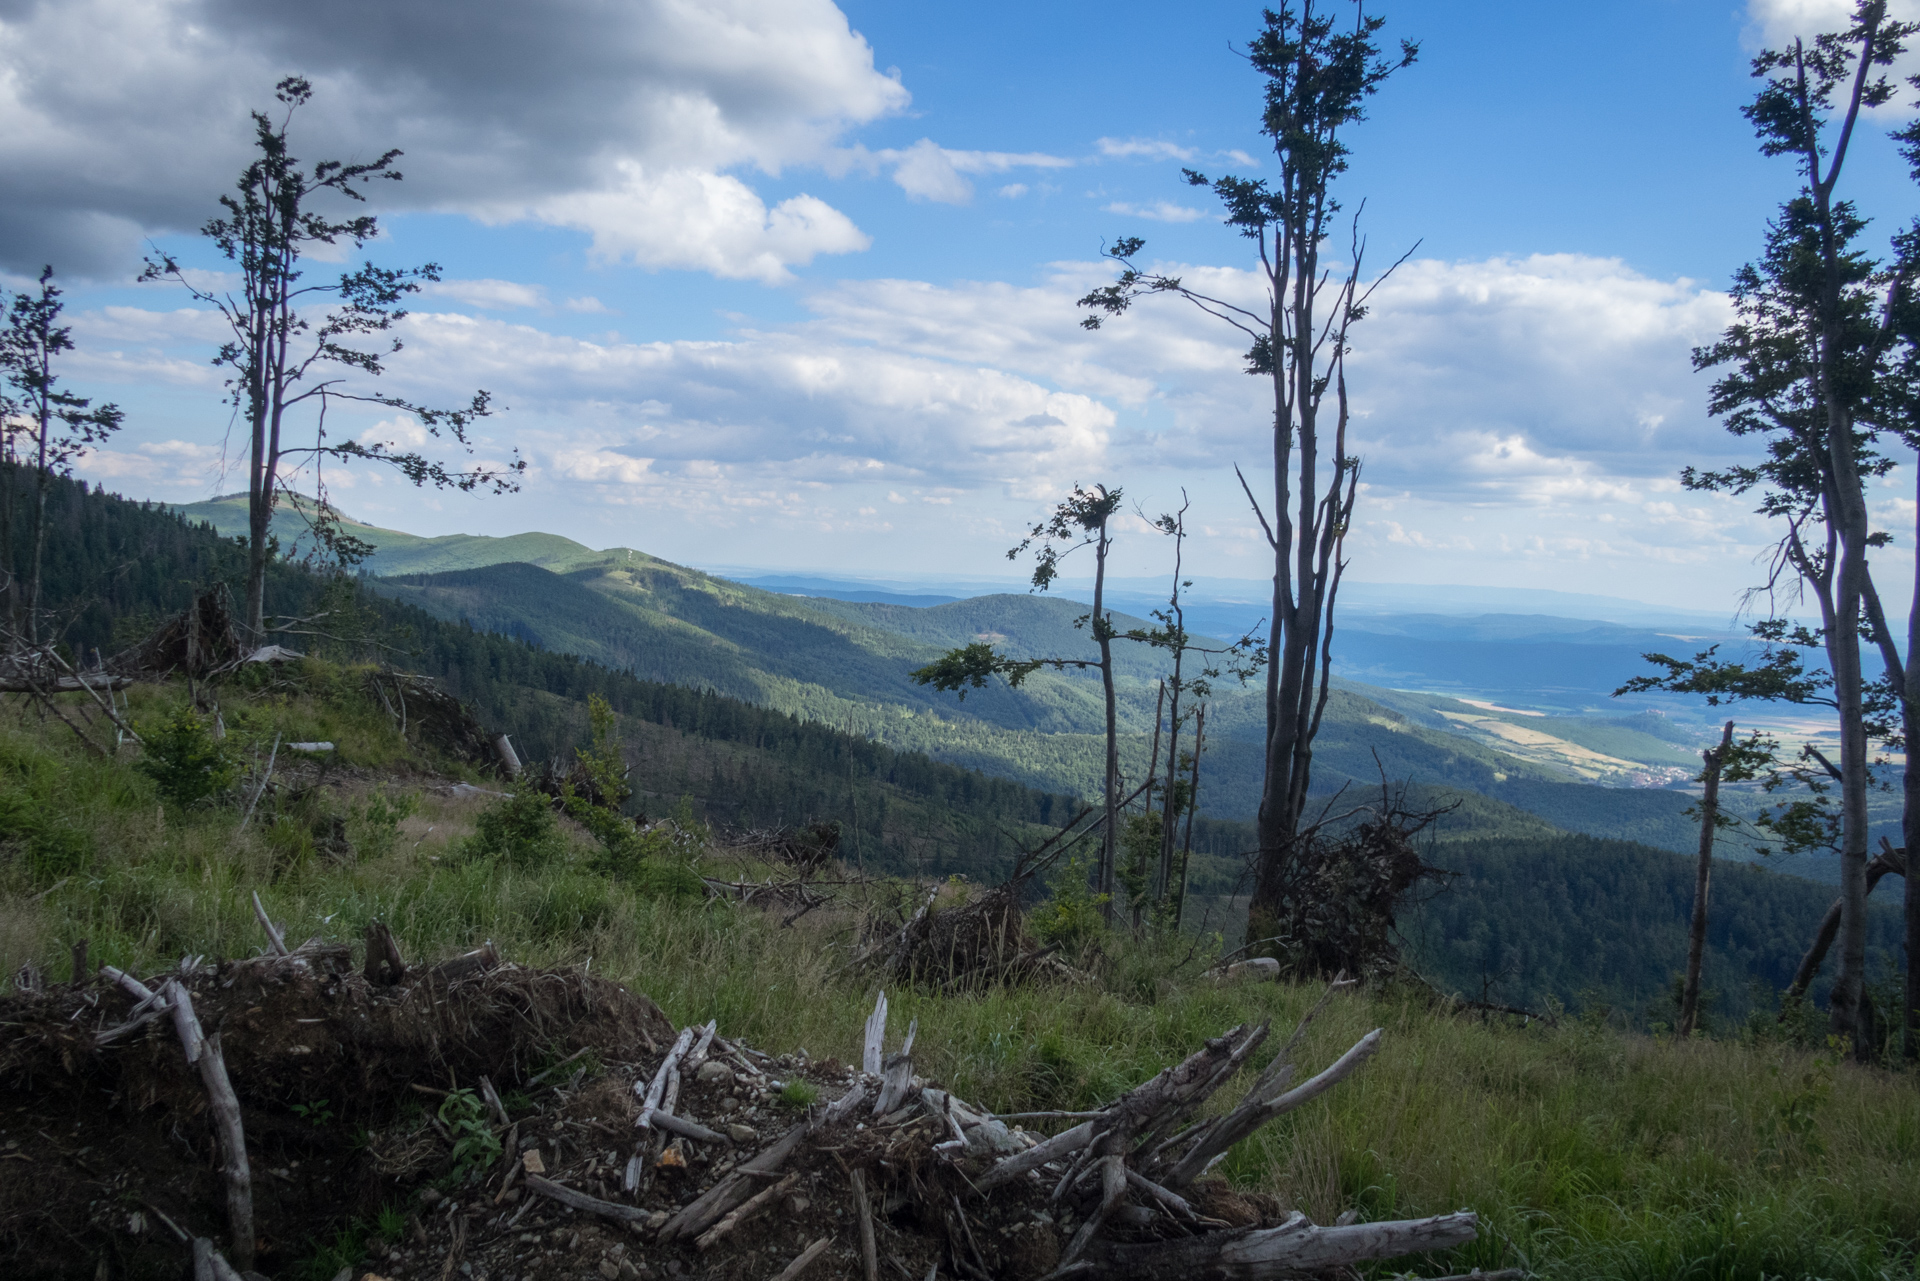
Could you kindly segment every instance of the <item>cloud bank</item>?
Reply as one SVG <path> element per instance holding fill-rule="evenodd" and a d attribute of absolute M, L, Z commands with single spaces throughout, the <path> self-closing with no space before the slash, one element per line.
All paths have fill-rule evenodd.
<path fill-rule="evenodd" d="M 383 207 L 454 210 L 497 222 L 529 218 L 587 231 L 601 257 L 775 282 L 816 255 L 857 251 L 867 240 L 845 216 L 813 196 L 798 195 L 768 208 L 736 171 L 772 174 L 825 160 L 847 129 L 904 110 L 910 97 L 898 81 L 875 70 L 871 49 L 829 0 L 641 0 L 616 6 L 573 0 L 530 6 L 506 0 L 324 0 L 263 6 L 242 0 L 42 0 L 0 8 L 0 166 L 8 175 L 8 199 L 0 205 L 0 264 L 25 272 L 50 259 L 75 272 L 124 270 L 143 235 L 197 228 L 247 158 L 250 109 L 272 106 L 271 86 L 288 73 L 308 75 L 318 92 L 295 126 L 298 154 L 314 159 L 402 147 L 407 181 L 382 192 Z"/>

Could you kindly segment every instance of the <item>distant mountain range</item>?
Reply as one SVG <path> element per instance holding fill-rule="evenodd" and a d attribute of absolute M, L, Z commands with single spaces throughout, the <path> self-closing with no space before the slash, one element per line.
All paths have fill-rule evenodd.
<path fill-rule="evenodd" d="M 1017 655 L 1090 656 L 1093 643 L 1075 623 L 1086 607 L 1060 593 L 1038 596 L 984 580 L 1001 591 L 964 596 L 893 580 L 868 583 L 790 575 L 719 577 L 625 548 L 595 550 L 553 534 L 422 537 L 342 519 L 346 530 L 376 549 L 363 566 L 376 590 L 443 617 L 605 663 L 647 679 L 707 688 L 1045 789 L 1090 795 L 1098 789 L 1101 715 L 1096 682 L 1085 674 L 1039 673 L 1017 692 L 996 685 L 960 700 L 913 683 L 909 673 L 950 647 L 985 638 Z M 1608 708 L 1610 689 L 1645 666 L 1639 655 L 1653 647 L 1687 652 L 1716 638 L 1701 622 L 1603 598 L 1502 589 L 1372 588 L 1344 594 L 1335 670 L 1348 679 L 1334 696 L 1316 751 L 1316 790 L 1324 795 L 1401 780 L 1460 808 L 1442 823 L 1441 838 L 1569 831 L 1689 850 L 1698 838 L 1686 792 L 1656 786 L 1692 772 L 1706 723 L 1699 709 Z M 1202 809 L 1220 818 L 1249 820 L 1257 804 L 1263 715 L 1257 691 L 1222 684 L 1210 714 Z M 1161 654 L 1131 644 L 1119 647 L 1116 666 L 1129 771 L 1145 769 Z M 1189 619 L 1253 624 L 1261 617 L 1220 590 L 1229 580 L 1195 580 Z M 180 509 L 226 534 L 245 530 L 245 498 L 228 497 Z M 1555 609 L 1600 604 L 1632 623 L 1522 611 L 1542 598 Z M 1112 593 L 1118 608 L 1155 606 L 1149 583 L 1130 579 Z M 297 510 L 276 514 L 276 533 L 291 547 L 311 538 Z M 1793 870 L 1828 880 L 1824 860 L 1799 860 Z M 1476 599 L 1507 611 L 1467 614 L 1454 607 Z M 1368 612 L 1398 599 L 1421 606 L 1420 612 Z"/>

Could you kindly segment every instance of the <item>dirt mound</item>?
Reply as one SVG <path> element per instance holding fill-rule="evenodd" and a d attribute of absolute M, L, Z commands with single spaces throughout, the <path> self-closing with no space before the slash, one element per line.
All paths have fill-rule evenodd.
<path fill-rule="evenodd" d="M 1032 1281 L 1055 1275 L 1147 1280 L 1191 1274 L 1257 1278 L 1338 1273 L 1357 1261 L 1459 1245 L 1477 1233 L 1471 1213 L 1408 1222 L 1318 1227 L 1266 1200 L 1234 1194 L 1207 1173 L 1234 1142 L 1356 1071 L 1380 1037 L 1376 1031 L 1319 1075 L 1289 1089 L 1297 1034 L 1229 1112 L 1201 1120 L 1204 1105 L 1268 1036 L 1267 1026 L 1233 1028 L 1183 1061 L 1048 1139 L 1027 1133 L 912 1074 L 913 1027 L 889 1055 L 884 993 L 869 1020 L 861 1066 L 767 1057 L 704 1028 L 673 1030 L 650 999 L 582 974 L 501 966 L 488 948 L 431 968 L 406 966 L 378 926 L 368 933 L 378 962 L 354 974 L 348 947 L 320 944 L 214 967 L 189 965 L 154 989 L 122 974 L 0 1002 L 0 1076 L 9 1100 L 0 1127 L 0 1275 L 24 1278 L 179 1278 L 193 1255 L 196 1276 L 235 1276 L 219 1249 L 289 1281 L 508 1281 L 900 1277 Z M 184 1051 L 194 1013 L 207 1030 L 196 1075 Z M 223 1072 L 237 1107 L 207 1081 Z M 251 1181 L 243 1218 L 232 1192 Z"/>
<path fill-rule="evenodd" d="M 638 1061 L 663 1051 L 673 1029 L 650 999 L 587 975 L 502 966 L 453 978 L 427 968 L 398 985 L 380 987 L 347 970 L 345 948 L 306 964 L 262 964 L 267 958 L 194 968 L 180 977 L 206 1029 L 220 1033 L 228 1073 L 239 1096 L 252 1163 L 262 1270 L 273 1274 L 352 1221 L 404 1200 L 446 1153 L 416 1085 L 471 1089 L 484 1074 L 505 1092 L 525 1085 L 544 1067 L 580 1050 L 602 1060 Z M 110 1277 L 177 1277 L 184 1254 L 166 1221 L 218 1241 L 225 1197 L 202 1087 L 168 1021 L 157 1019 L 132 1035 L 99 1047 L 97 1032 L 124 1022 L 135 1001 L 98 981 L 0 1000 L 0 1200 L 0 1272 L 17 1277 L 94 1277 L 103 1260 Z M 424 1160 L 403 1154 L 424 1147 Z"/>

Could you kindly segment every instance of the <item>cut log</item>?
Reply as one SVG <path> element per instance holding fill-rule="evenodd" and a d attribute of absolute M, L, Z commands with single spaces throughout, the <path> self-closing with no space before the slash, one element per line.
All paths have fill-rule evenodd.
<path fill-rule="evenodd" d="M 690 1026 L 682 1030 L 675 1042 L 663 1059 L 642 1098 L 641 1112 L 636 1122 L 637 1128 L 649 1128 L 653 1113 L 659 1109 L 664 1101 L 668 1080 L 677 1062 L 691 1047 L 695 1034 Z"/>
<path fill-rule="evenodd" d="M 605 1201 L 576 1191 L 536 1174 L 528 1173 L 525 1177 L 527 1187 L 542 1195 L 578 1210 L 620 1222 L 643 1222 L 651 1214 L 647 1210 Z"/>
<path fill-rule="evenodd" d="M 501 963 L 501 958 L 495 945 L 490 941 L 480 947 L 432 967 L 431 972 L 437 978 L 449 981 L 497 968 Z"/>
<path fill-rule="evenodd" d="M 748 1197 L 754 1177 L 777 1174 L 811 1128 L 805 1122 L 793 1127 L 785 1136 L 752 1160 L 742 1164 L 735 1172 L 683 1209 L 661 1228 L 659 1238 L 662 1242 L 697 1235 Z"/>
<path fill-rule="evenodd" d="M 273 952 L 229 962 L 226 975 L 231 979 L 245 978 L 255 982 L 265 981 L 288 970 L 324 973 L 342 977 L 352 971 L 352 948 L 345 943 L 328 943 L 315 936 L 281 956 Z"/>
<path fill-rule="evenodd" d="M 799 1173 L 793 1172 L 755 1194 L 723 1217 L 696 1240 L 696 1248 L 703 1253 L 740 1224 L 750 1219 L 793 1188 L 799 1180 Z"/>
<path fill-rule="evenodd" d="M 833 1237 L 823 1237 L 813 1242 L 783 1270 L 777 1276 L 773 1281 L 793 1281 L 803 1273 L 832 1243 Z"/>
<path fill-rule="evenodd" d="M 1089 1144 L 1094 1137 L 1096 1121 L 1086 1121 L 1021 1153 L 1002 1160 L 974 1181 L 975 1188 L 982 1192 L 1009 1182 L 1052 1161 L 1074 1154 Z"/>
<path fill-rule="evenodd" d="M 665 1111 L 657 1111 L 651 1117 L 650 1124 L 654 1128 L 699 1142 L 730 1145 L 733 1141 L 726 1136 L 694 1122 Z"/>
<path fill-rule="evenodd" d="M 205 1037 L 186 988 L 177 980 L 170 980 L 163 990 L 189 1065 L 197 1066 L 221 1144 L 227 1188 L 229 1231 L 233 1261 L 242 1271 L 252 1268 L 255 1245 L 251 1181 L 240 1106 L 227 1074 L 219 1034 Z"/>
<path fill-rule="evenodd" d="M 0 693 L 50 694 L 123 690 L 134 683 L 131 677 L 120 675 L 101 675 L 84 676 L 72 675 L 59 676 L 49 675 L 31 680 L 15 675 L 0 676 Z"/>
<path fill-rule="evenodd" d="M 373 986 L 394 986 L 402 982 L 406 975 L 407 967 L 399 947 L 388 926 L 382 921 L 376 919 L 369 922 L 365 933 L 366 951 L 364 966 L 365 979 Z"/>
<path fill-rule="evenodd" d="M 854 1197 L 857 1225 L 859 1229 L 864 1281 L 878 1281 L 879 1276 L 876 1240 L 871 1203 L 868 1194 L 864 1169 L 854 1169 L 848 1174 Z"/>
<path fill-rule="evenodd" d="M 1096 1255 L 1101 1277 L 1118 1281 L 1164 1281 L 1172 1277 L 1201 1276 L 1230 1281 L 1260 1281 L 1343 1267 L 1359 1262 L 1456 1247 L 1477 1239 L 1477 1216 L 1469 1211 L 1417 1220 L 1389 1221 L 1340 1227 L 1317 1227 L 1297 1212 L 1287 1223 L 1272 1229 L 1219 1231 L 1163 1242 L 1112 1247 Z"/>
<path fill-rule="evenodd" d="M 687 1054 L 680 1068 L 683 1074 L 693 1074 L 706 1062 L 717 1028 L 717 1020 L 711 1020 L 700 1031 L 699 1036 L 692 1048 Z"/>
<path fill-rule="evenodd" d="M 268 937 L 270 948 L 275 955 L 284 957 L 290 954 L 282 933 L 271 920 L 262 903 L 258 892 L 254 891 L 251 896 L 253 908 L 257 919 Z"/>
<path fill-rule="evenodd" d="M 887 997 L 884 988 L 879 993 L 875 1006 L 866 1023 L 863 1046 L 862 1071 L 873 1076 L 879 1076 L 883 1070 L 884 1040 L 888 1011 Z"/>

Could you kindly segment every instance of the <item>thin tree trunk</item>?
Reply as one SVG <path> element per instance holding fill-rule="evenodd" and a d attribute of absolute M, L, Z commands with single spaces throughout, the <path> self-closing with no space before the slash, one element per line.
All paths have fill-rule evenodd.
<path fill-rule="evenodd" d="M 1176 932 L 1182 927 L 1191 856 L 1194 818 L 1197 808 L 1198 783 L 1200 772 L 1200 760 L 1204 739 L 1204 724 L 1206 709 L 1204 703 L 1195 712 L 1196 722 L 1185 832 L 1179 870 L 1179 887 L 1174 910 L 1174 928 Z"/>
<path fill-rule="evenodd" d="M 41 590 L 41 568 L 44 554 L 46 501 L 49 478 L 47 458 L 51 425 L 51 369 L 45 334 L 40 345 L 40 386 L 37 416 L 34 523 L 33 540 L 27 588 L 26 631 L 30 641 L 37 644 L 40 632 L 39 617 Z"/>
<path fill-rule="evenodd" d="M 1863 682 L 1859 632 L 1867 530 L 1865 506 L 1851 452 L 1851 425 L 1835 405 L 1829 415 L 1835 419 L 1834 486 L 1839 498 L 1841 553 L 1834 616 L 1828 649 L 1841 736 L 1842 838 L 1840 852 L 1841 915 L 1839 968 L 1829 1006 L 1831 1031 L 1851 1038 L 1856 1056 L 1871 1053 L 1870 1015 L 1865 1007 L 1866 919 L 1868 840 L 1868 788 L 1871 765 L 1863 713 Z"/>
<path fill-rule="evenodd" d="M 1150 816 L 1153 811 L 1153 792 L 1159 776 L 1159 756 L 1163 717 L 1165 712 L 1166 684 L 1164 680 L 1160 682 L 1156 703 L 1156 715 L 1147 770 L 1144 797 L 1144 813 Z M 1131 905 L 1131 918 L 1133 927 L 1137 932 L 1141 929 L 1147 901 L 1153 897 L 1153 884 L 1143 849 L 1139 865 L 1129 871 L 1140 883 L 1142 891 L 1140 898 Z M 1166 801 L 1163 795 L 1163 810 Z"/>
<path fill-rule="evenodd" d="M 1830 1001 L 1830 1026 L 1834 1033 L 1852 1038 L 1856 1057 L 1871 1053 L 1870 1017 L 1864 991 L 1868 841 L 1867 793 L 1871 766 L 1864 723 L 1859 624 L 1865 590 L 1869 518 L 1855 451 L 1852 415 L 1840 397 L 1841 302 L 1844 270 L 1832 199 L 1872 62 L 1878 27 L 1885 14 L 1884 3 L 1862 8 L 1864 39 L 1846 118 L 1823 177 L 1823 155 L 1817 130 L 1809 127 L 1803 140 L 1807 190 L 1816 212 L 1823 268 L 1815 388 L 1824 414 L 1828 473 L 1823 500 L 1828 527 L 1839 535 L 1839 568 L 1827 633 L 1827 648 L 1841 735 L 1842 838 L 1840 852 L 1841 917 L 1839 971 Z M 1803 72 L 1800 80 L 1801 110 L 1810 127 L 1812 109 Z"/>
<path fill-rule="evenodd" d="M 1701 807 L 1701 829 L 1687 963 L 1676 1035 L 1681 1038 L 1691 1037 L 1697 1026 L 1702 966 L 1708 921 L 1708 901 L 1711 861 L 1717 828 L 1720 773 L 1732 741 L 1734 724 L 1731 720 L 1725 723 L 1720 747 L 1702 752 L 1705 767 L 1703 775 L 1704 789 Z"/>
<path fill-rule="evenodd" d="M 1113 924 L 1116 862 L 1118 847 L 1118 803 L 1119 769 L 1117 739 L 1117 711 L 1110 635 L 1104 607 L 1104 579 L 1110 542 L 1107 525 L 1102 521 L 1095 546 L 1096 566 L 1092 623 L 1099 650 L 1105 714 L 1106 750 L 1104 780 L 1104 805 L 1105 819 L 1097 891 L 1106 896 L 1103 912 L 1106 925 Z"/>
<path fill-rule="evenodd" d="M 1920 652 L 1920 561 L 1916 561 L 1913 596 L 1908 617 L 1905 657 L 1898 652 L 1869 569 L 1867 580 L 1867 610 L 1889 679 L 1901 692 L 1901 729 L 1905 747 L 1902 771 L 1903 909 L 1907 964 L 1900 1024 L 1902 1057 L 1909 1062 L 1920 1061 L 1920 973 L 1916 973 L 1915 960 L 1920 957 L 1920 890 L 1916 890 L 1913 876 L 1905 874 L 1904 852 L 1920 850 L 1920 768 L 1916 768 L 1915 753 L 1920 750 L 1920 664 L 1912 661 Z M 1868 864 L 1868 895 L 1879 878 L 1874 874 L 1887 859 L 1883 853 Z M 1916 493 L 1920 497 L 1920 468 L 1916 468 Z M 1916 536 L 1920 536 L 1920 517 L 1916 517 Z"/>

